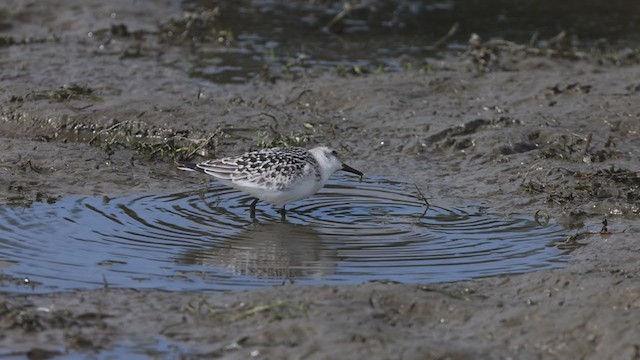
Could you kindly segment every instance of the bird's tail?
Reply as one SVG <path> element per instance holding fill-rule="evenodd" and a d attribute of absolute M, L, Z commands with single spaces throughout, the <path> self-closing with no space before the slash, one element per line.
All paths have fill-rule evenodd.
<path fill-rule="evenodd" d="M 181 170 L 190 171 L 204 172 L 203 169 L 199 168 L 195 163 L 187 162 L 180 162 L 179 164 L 178 162 L 177 168 Z"/>

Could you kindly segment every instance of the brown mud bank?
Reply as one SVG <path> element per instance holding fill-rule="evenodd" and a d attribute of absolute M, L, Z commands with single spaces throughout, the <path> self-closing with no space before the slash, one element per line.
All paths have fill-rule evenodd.
<path fill-rule="evenodd" d="M 27 206 L 35 201 L 51 201 L 70 194 L 104 195 L 154 193 L 196 184 L 200 179 L 176 172 L 172 161 L 186 157 L 226 155 L 271 144 L 303 145 L 328 144 L 341 148 L 351 165 L 369 174 L 415 182 L 433 204 L 477 203 L 497 212 L 547 216 L 564 224 L 574 235 L 558 246 L 571 251 L 567 268 L 456 283 L 417 285 L 369 283 L 356 286 L 308 287 L 288 285 L 271 289 L 210 294 L 112 289 L 40 295 L 0 294 L 0 354 L 41 358 L 76 353 L 144 354 L 151 357 L 306 358 L 589 358 L 636 359 L 640 357 L 640 246 L 638 242 L 640 207 L 640 64 L 637 51 L 620 54 L 584 54 L 577 59 L 500 44 L 479 45 L 456 61 L 430 63 L 429 71 L 347 77 L 329 74 L 270 84 L 216 86 L 188 77 L 182 69 L 171 67 L 172 60 L 189 52 L 154 35 L 156 24 L 181 15 L 170 4 L 132 11 L 116 3 L 68 7 L 54 17 L 48 4 L 15 2 L 14 7 L 0 10 L 10 19 L 1 27 L 7 36 L 0 46 L 0 202 L 5 206 Z M 128 27 L 112 27 L 114 15 Z"/>

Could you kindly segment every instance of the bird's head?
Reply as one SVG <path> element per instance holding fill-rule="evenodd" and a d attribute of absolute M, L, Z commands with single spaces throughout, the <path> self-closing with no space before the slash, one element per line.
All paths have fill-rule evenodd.
<path fill-rule="evenodd" d="M 337 171 L 341 170 L 349 172 L 357 175 L 362 177 L 363 173 L 345 164 L 341 159 L 336 150 L 329 147 L 324 146 L 320 146 L 309 150 L 319 164 L 323 177 L 327 178 Z"/>

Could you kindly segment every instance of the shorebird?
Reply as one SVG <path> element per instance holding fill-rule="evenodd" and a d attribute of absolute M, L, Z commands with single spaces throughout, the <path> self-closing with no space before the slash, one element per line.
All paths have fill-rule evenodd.
<path fill-rule="evenodd" d="M 362 177 L 363 173 L 343 163 L 335 149 L 324 146 L 320 146 L 310 149 L 295 147 L 282 148 L 277 147 L 248 152 L 238 156 L 228 157 L 196 163 L 183 163 L 178 167 L 183 170 L 198 171 L 213 176 L 225 185 L 237 189 L 250 195 L 255 198 L 250 207 L 251 218 L 255 218 L 255 209 L 257 202 L 261 200 L 278 207 L 283 220 L 286 214 L 285 205 L 312 195 L 321 189 L 335 172 L 341 170 L 355 174 Z"/>

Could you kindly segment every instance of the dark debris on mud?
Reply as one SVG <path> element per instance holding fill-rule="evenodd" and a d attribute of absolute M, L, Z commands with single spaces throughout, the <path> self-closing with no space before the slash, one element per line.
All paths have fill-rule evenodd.
<path fill-rule="evenodd" d="M 612 200 L 630 210 L 632 214 L 640 214 L 640 174 L 636 171 L 613 167 L 586 172 L 574 171 L 560 167 L 549 169 L 546 181 L 529 180 L 523 181 L 522 188 L 530 194 L 542 194 L 546 196 L 546 201 L 560 205 L 570 203 L 584 203 L 594 200 L 601 201 L 607 199 Z"/>
<path fill-rule="evenodd" d="M 102 101 L 99 97 L 92 95 L 93 90 L 85 86 L 74 84 L 68 84 L 57 89 L 33 91 L 23 96 L 18 96 L 14 95 L 9 98 L 9 102 L 22 102 L 28 100 L 48 100 L 58 102 L 62 102 L 74 99 L 87 99 L 93 101 Z"/>

